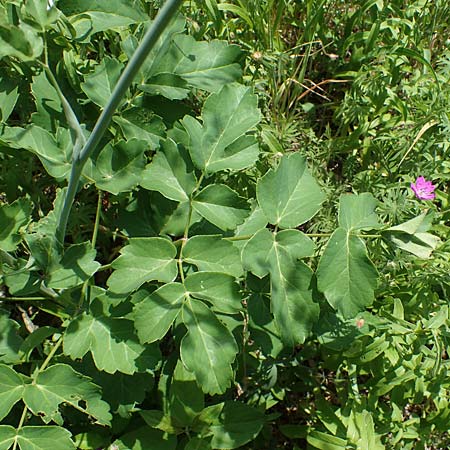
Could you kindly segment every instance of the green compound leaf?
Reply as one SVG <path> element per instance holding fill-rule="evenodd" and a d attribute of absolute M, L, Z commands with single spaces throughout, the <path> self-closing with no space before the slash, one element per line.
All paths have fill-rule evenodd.
<path fill-rule="evenodd" d="M 25 386 L 23 378 L 11 368 L 2 364 L 0 367 L 0 420 L 6 417 L 9 413 L 11 409 L 22 397 Z"/>
<path fill-rule="evenodd" d="M 270 170 L 257 182 L 257 200 L 271 224 L 276 225 L 282 228 L 294 228 L 304 223 L 309 220 L 319 211 L 321 203 L 326 198 L 315 180 L 310 174 L 308 170 L 305 158 L 297 152 L 289 156 L 283 156 L 278 167 Z"/>
<path fill-rule="evenodd" d="M 114 448 L 116 450 L 175 450 L 177 446 L 177 440 L 176 436 L 166 434 L 159 430 L 151 428 L 147 426 L 138 429 L 122 436 L 117 440 L 113 444 L 110 448 Z"/>
<path fill-rule="evenodd" d="M 145 288 L 136 293 L 142 300 L 133 308 L 133 317 L 134 323 L 139 339 L 143 343 L 147 343 L 154 342 L 163 338 L 166 334 L 179 313 L 186 294 L 185 289 L 180 283 L 169 283 L 151 293 L 146 293 Z"/>
<path fill-rule="evenodd" d="M 195 374 L 198 383 L 204 392 L 212 395 L 224 393 L 231 383 L 233 376 L 232 364 L 238 351 L 238 347 L 231 332 L 222 324 L 213 312 L 202 302 L 191 298 L 184 305 L 182 311 L 182 319 L 188 331 L 182 340 L 180 350 L 181 358 L 187 369 Z"/>
<path fill-rule="evenodd" d="M 183 147 L 178 145 L 171 139 L 167 139 L 164 143 L 161 150 L 154 156 L 152 161 L 146 168 L 141 178 L 140 185 L 146 189 L 160 192 L 164 196 L 169 199 L 180 202 L 185 202 L 189 200 L 189 195 L 194 191 L 196 184 L 196 179 L 190 159 Z"/>
<path fill-rule="evenodd" d="M 16 321 L 9 319 L 9 312 L 0 309 L 0 362 L 8 364 L 18 363 L 20 361 L 19 350 L 24 340 L 19 336 L 18 331 L 20 327 Z"/>
<path fill-rule="evenodd" d="M 234 277 L 225 273 L 211 272 L 197 272 L 187 277 L 184 284 L 188 292 L 194 297 L 210 302 L 213 306 L 213 310 L 230 314 L 234 314 L 242 310 L 242 296 L 239 290 L 239 286 L 236 282 Z"/>
<path fill-rule="evenodd" d="M 6 56 L 17 58 L 22 61 L 32 61 L 37 59 L 43 51 L 43 41 L 37 34 L 32 27 L 22 22 L 19 26 L 10 25 L 3 22 L 0 26 L 0 60 Z"/>
<path fill-rule="evenodd" d="M 377 201 L 369 192 L 357 195 L 353 194 L 347 194 L 341 195 L 339 202 L 339 225 L 347 231 L 379 228 L 380 226 L 375 209 L 377 205 Z"/>
<path fill-rule="evenodd" d="M 383 235 L 395 245 L 400 248 L 420 258 L 427 259 L 440 243 L 440 239 L 427 231 L 432 227 L 433 214 L 428 214 L 428 212 L 424 212 L 423 214 L 399 225 L 389 228 L 383 232 Z"/>
<path fill-rule="evenodd" d="M 82 89 L 91 101 L 101 107 L 105 107 L 119 78 L 124 65 L 117 60 L 107 56 L 102 59 L 100 64 L 95 68 L 94 72 L 85 77 L 85 82 L 80 84 Z"/>
<path fill-rule="evenodd" d="M 142 346 L 135 333 L 132 321 L 119 317 L 110 317 L 104 313 L 104 305 L 97 299 L 92 302 L 90 314 L 85 313 L 71 321 L 64 336 L 64 353 L 74 359 L 81 358 L 90 350 L 96 367 L 100 370 L 113 374 L 117 371 L 131 375 L 138 371 L 152 370 L 159 361 L 159 353 L 157 348 L 153 346 Z M 107 299 L 102 302 L 106 303 Z"/>
<path fill-rule="evenodd" d="M 189 135 L 189 151 L 195 165 L 204 172 L 211 173 L 223 170 L 241 170 L 255 163 L 259 153 L 259 147 L 254 137 L 245 135 L 259 123 L 261 116 L 257 104 L 257 97 L 251 93 L 249 88 L 235 84 L 225 86 L 218 94 L 213 94 L 206 100 L 202 113 L 203 125 L 191 116 L 185 116 L 182 123 Z"/>
<path fill-rule="evenodd" d="M 85 176 L 94 180 L 97 188 L 107 191 L 115 195 L 120 193 L 132 190 L 138 183 L 144 170 L 146 161 L 145 156 L 145 152 L 148 148 L 146 142 L 133 139 L 130 141 L 120 141 L 115 145 L 108 144 L 102 149 L 91 166 L 91 167 L 84 171 Z"/>
<path fill-rule="evenodd" d="M 183 250 L 183 261 L 195 265 L 201 271 L 220 272 L 228 274 L 238 278 L 243 275 L 243 271 L 240 254 L 239 250 L 234 246 L 232 242 L 223 239 L 218 235 L 212 235 L 208 236 L 194 236 L 188 240 Z"/>
<path fill-rule="evenodd" d="M 312 255 L 314 250 L 314 244 L 309 238 L 299 231 L 295 230 L 285 230 L 278 233 L 272 233 L 267 229 L 263 229 L 254 235 L 244 247 L 242 256 L 244 267 L 261 278 L 267 274 L 271 274 L 271 309 L 284 344 L 292 346 L 303 342 L 310 333 L 319 316 L 319 305 L 312 300 L 312 271 L 297 259 Z"/>
<path fill-rule="evenodd" d="M 63 428 L 55 426 L 28 426 L 22 427 L 19 431 L 8 425 L 0 425 L 0 450 L 8 450 L 15 441 L 17 440 L 20 450 L 75 450 L 75 446 L 71 438 L 71 433 L 67 430 Z"/>
<path fill-rule="evenodd" d="M 138 3 L 131 3 L 127 0 L 108 0 L 108 2 L 100 2 L 96 0 L 59 0 L 57 7 L 69 18 L 72 25 L 76 29 L 77 38 L 83 42 L 87 42 L 90 35 L 102 31 L 125 27 L 131 24 L 149 21 L 147 16 L 139 7 Z"/>
<path fill-rule="evenodd" d="M 359 238 L 351 234 L 342 228 L 338 228 L 331 237 L 320 260 L 317 271 L 318 287 L 324 294 L 328 302 L 345 318 L 351 318 L 371 304 L 374 298 L 374 290 L 377 284 L 378 273 L 368 256 L 364 242 Z"/>
<path fill-rule="evenodd" d="M 6 122 L 13 111 L 19 97 L 18 88 L 18 84 L 17 80 L 15 80 L 3 74 L 0 80 L 0 121 L 6 124 Z"/>
<path fill-rule="evenodd" d="M 32 125 L 25 129 L 18 127 L 5 127 L 0 137 L 0 141 L 15 149 L 24 149 L 29 151 L 34 154 L 39 158 L 45 169 L 50 175 L 58 180 L 68 177 L 71 169 L 72 143 L 69 130 L 62 128 L 58 128 L 55 137 L 47 131 L 35 125 Z"/>
<path fill-rule="evenodd" d="M 71 288 L 81 284 L 90 278 L 98 269 L 101 265 L 99 262 L 95 261 L 96 251 L 89 242 L 72 245 L 65 251 L 61 260 L 57 263 L 51 264 L 46 277 L 48 281 L 48 287 L 59 289 Z"/>
<path fill-rule="evenodd" d="M 122 112 L 118 115 L 114 116 L 113 121 L 118 124 L 121 129 L 123 134 L 127 140 L 135 139 L 145 141 L 151 151 L 159 147 L 160 140 L 164 137 L 166 128 L 161 118 L 156 115 L 151 111 L 143 107 L 135 107 Z"/>
<path fill-rule="evenodd" d="M 226 41 L 197 42 L 193 37 L 182 34 L 174 37 L 174 44 L 172 44 L 166 56 L 158 68 L 161 73 L 173 73 L 179 76 L 186 81 L 192 86 L 212 92 L 215 92 L 224 86 L 237 80 L 241 75 L 241 70 L 240 65 L 236 62 L 241 55 L 241 51 L 239 47 L 235 45 L 229 45 Z"/>
<path fill-rule="evenodd" d="M 43 71 L 34 77 L 31 87 L 32 93 L 35 100 L 36 107 L 36 111 L 31 115 L 32 121 L 34 124 L 46 130 L 54 132 L 58 126 L 58 125 L 67 123 L 64 114 L 60 99 L 53 85 L 49 82 L 45 72 Z"/>
<path fill-rule="evenodd" d="M 222 184 L 214 184 L 206 187 L 196 196 L 192 202 L 193 209 L 204 218 L 219 228 L 223 230 L 235 229 L 238 224 L 242 223 L 249 213 L 249 207 L 245 199 L 241 198 L 238 194 L 227 186 Z"/>
<path fill-rule="evenodd" d="M 247 243 L 243 248 L 242 259 L 245 268 L 261 278 L 274 271 L 278 272 L 278 260 L 282 259 L 294 261 L 301 258 L 313 256 L 315 247 L 314 242 L 303 233 L 297 230 L 284 230 L 274 234 L 265 228 L 256 233 Z"/>
<path fill-rule="evenodd" d="M 177 275 L 177 264 L 175 260 L 176 252 L 176 248 L 169 240 L 161 238 L 134 238 L 129 240 L 129 245 L 125 246 L 121 251 L 121 255 L 111 264 L 115 270 L 109 278 L 107 283 L 111 290 L 116 293 L 126 293 L 131 292 L 137 289 L 146 282 L 155 280 L 168 283 L 174 280 Z"/>
<path fill-rule="evenodd" d="M 146 83 L 138 85 L 138 89 L 152 96 L 162 96 L 167 98 L 170 100 L 181 100 L 187 97 L 190 91 L 187 82 L 177 75 L 170 73 L 161 73 L 146 80 Z"/>
<path fill-rule="evenodd" d="M 70 366 L 63 364 L 55 364 L 37 375 L 35 383 L 26 385 L 24 392 L 23 399 L 28 408 L 36 415 L 40 415 L 46 423 L 53 421 L 61 425 L 63 420 L 58 408 L 61 403 L 69 404 L 78 410 L 96 419 L 97 423 L 104 425 L 109 425 L 112 417 L 109 411 L 109 405 L 101 399 L 101 391 L 99 387 L 91 382 L 91 379 L 77 372 Z M 83 405 L 79 403 L 83 400 Z"/>
<path fill-rule="evenodd" d="M 29 223 L 31 217 L 32 205 L 31 201 L 26 198 L 21 198 L 8 205 L 0 205 L 0 249 L 9 252 L 15 250 L 22 239 L 19 233 L 20 229 Z"/>
<path fill-rule="evenodd" d="M 209 430 L 212 435 L 211 447 L 215 449 L 234 449 L 240 447 L 254 439 L 260 432 L 264 424 L 264 414 L 262 411 L 240 402 L 236 401 L 227 401 L 222 404 L 213 406 L 215 413 L 219 413 L 211 422 Z"/>

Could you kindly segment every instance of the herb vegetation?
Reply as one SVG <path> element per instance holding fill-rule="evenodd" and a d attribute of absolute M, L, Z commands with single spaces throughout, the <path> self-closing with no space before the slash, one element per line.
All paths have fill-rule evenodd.
<path fill-rule="evenodd" d="M 0 450 L 138 449 L 175 450 L 306 448 L 317 449 L 441 449 L 449 447 L 449 260 L 449 150 L 450 52 L 445 35 L 450 9 L 446 1 L 238 0 L 234 1 L 70 0 L 0 0 Z"/>

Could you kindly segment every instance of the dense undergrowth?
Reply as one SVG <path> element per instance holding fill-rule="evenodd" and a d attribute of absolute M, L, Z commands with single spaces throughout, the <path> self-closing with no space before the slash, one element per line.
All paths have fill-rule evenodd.
<path fill-rule="evenodd" d="M 85 164 L 78 163 L 96 130 L 98 114 L 108 109 L 120 76 L 164 2 L 145 0 L 57 0 L 0 0 L 0 449 L 206 450 L 211 449 L 444 449 L 450 447 L 449 426 L 449 230 L 450 42 L 447 35 L 450 8 L 444 0 L 391 1 L 287 0 L 186 1 L 151 50 Z M 422 200 L 410 187 L 420 175 L 435 185 L 433 200 Z"/>

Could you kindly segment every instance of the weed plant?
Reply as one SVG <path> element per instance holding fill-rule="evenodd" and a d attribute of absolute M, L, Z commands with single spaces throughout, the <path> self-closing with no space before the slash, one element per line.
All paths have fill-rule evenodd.
<path fill-rule="evenodd" d="M 0 450 L 137 449 L 153 450 L 234 449 L 444 449 L 450 447 L 449 428 L 449 219 L 450 50 L 447 35 L 450 8 L 446 1 L 238 0 L 233 1 L 69 0 L 0 0 Z"/>

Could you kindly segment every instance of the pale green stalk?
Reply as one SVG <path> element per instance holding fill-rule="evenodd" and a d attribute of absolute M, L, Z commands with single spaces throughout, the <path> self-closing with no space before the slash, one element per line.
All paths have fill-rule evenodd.
<path fill-rule="evenodd" d="M 74 152 L 70 177 L 63 207 L 58 222 L 56 233 L 56 239 L 63 244 L 70 211 L 76 194 L 83 167 L 99 143 L 110 123 L 113 115 L 145 60 L 151 50 L 166 27 L 167 27 L 183 0 L 167 0 L 161 9 L 126 67 L 113 91 L 109 100 L 105 108 L 101 114 L 89 138 L 80 152 Z"/>

